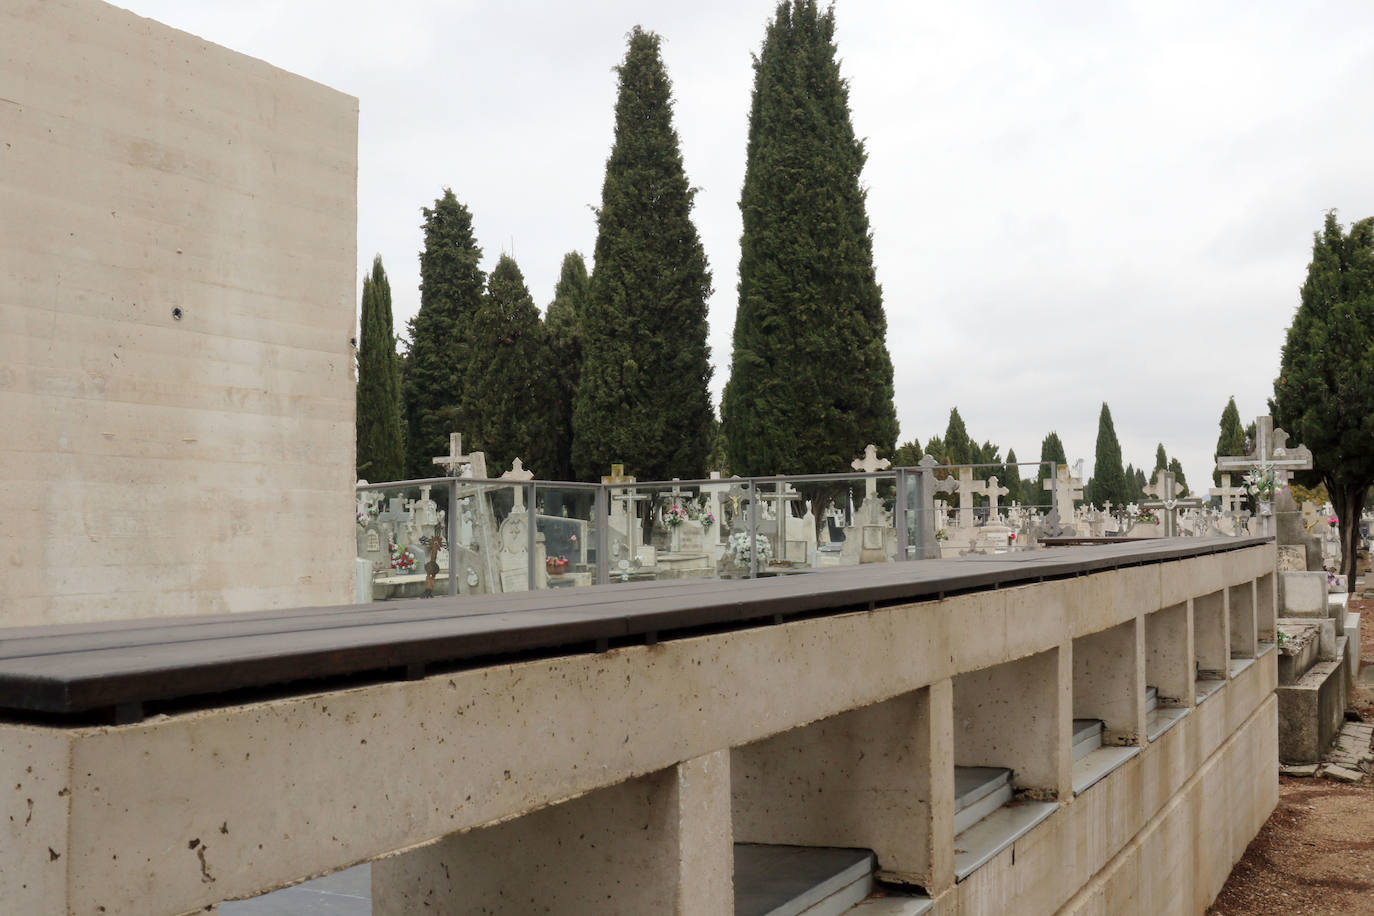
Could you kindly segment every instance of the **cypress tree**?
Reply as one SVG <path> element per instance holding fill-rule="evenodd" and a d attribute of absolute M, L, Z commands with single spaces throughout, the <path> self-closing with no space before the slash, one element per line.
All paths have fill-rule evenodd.
<path fill-rule="evenodd" d="M 1067 465 L 1067 460 L 1062 442 L 1055 431 L 1051 431 L 1043 440 L 1040 452 L 1040 462 L 1054 462 L 1056 468 L 1052 469 L 1044 464 L 1040 464 L 1037 479 L 1037 487 L 1040 491 L 1036 496 L 1048 496 L 1048 491 L 1044 491 L 1040 485 L 1046 480 L 1054 476 L 1057 472 L 1057 465 Z"/>
<path fill-rule="evenodd" d="M 469 351 L 461 410 L 472 436 L 472 447 L 485 452 L 489 474 L 496 477 L 519 456 L 526 468 L 542 479 L 553 478 L 556 461 L 556 438 L 549 434 L 557 422 L 556 386 L 549 368 L 550 357 L 545 328 L 514 258 L 503 254 L 489 277 L 487 292 L 469 324 Z"/>
<path fill-rule="evenodd" d="M 376 482 L 402 479 L 405 475 L 399 360 L 396 350 L 390 288 L 381 257 L 376 255 L 371 274 L 363 277 L 361 304 L 361 330 L 358 357 L 358 374 L 356 408 L 356 470 L 359 478 Z"/>
<path fill-rule="evenodd" d="M 1022 488 L 1022 483 L 1017 465 L 1018 460 L 1014 449 L 1009 448 L 1007 453 L 1006 462 L 1004 469 L 1005 479 L 999 478 L 999 483 L 1007 488 L 1008 492 L 1004 499 L 1007 503 L 1023 501 Z"/>
<path fill-rule="evenodd" d="M 1104 402 L 1101 408 L 1095 454 L 1093 485 L 1092 495 L 1094 504 L 1101 506 L 1110 501 L 1116 506 L 1124 506 L 1130 498 L 1124 471 L 1121 451 L 1108 405 Z"/>
<path fill-rule="evenodd" d="M 892 457 L 892 463 L 894 467 L 913 467 L 917 465 L 923 456 L 919 439 L 913 439 L 898 446 Z"/>
<path fill-rule="evenodd" d="M 573 404 L 581 372 L 582 358 L 582 321 L 590 281 L 582 255 L 574 250 L 565 255 L 553 300 L 548 306 L 545 320 L 552 362 L 550 371 L 556 388 L 557 419 L 556 424 L 556 458 L 553 472 L 557 480 L 573 480 L 575 475 L 572 464 Z"/>
<path fill-rule="evenodd" d="M 1233 395 L 1224 409 L 1219 422 L 1220 434 L 1217 443 L 1215 457 L 1247 455 L 1245 450 L 1246 442 L 1245 433 Z M 1213 474 L 1214 486 L 1220 486 L 1221 472 L 1214 469 Z"/>
<path fill-rule="evenodd" d="M 407 457 L 408 477 L 429 477 L 442 472 L 432 462 L 432 457 L 447 453 L 449 432 L 464 432 L 464 418 L 461 413 L 462 390 L 466 375 L 467 343 L 471 318 L 481 304 L 486 278 L 479 266 L 481 253 L 473 235 L 471 215 L 447 187 L 433 208 L 423 208 L 424 249 L 420 253 L 421 307 L 409 324 L 410 346 L 405 365 L 403 389 L 407 414 Z"/>
<path fill-rule="evenodd" d="M 1168 458 L 1164 447 L 1161 442 L 1157 448 L 1154 470 L 1155 472 L 1168 468 Z M 1153 476 L 1149 479 L 1153 483 Z"/>
<path fill-rule="evenodd" d="M 872 240 L 860 176 L 867 155 L 851 124 L 847 87 L 836 56 L 833 9 L 820 13 L 814 0 L 780 2 L 754 63 L 755 79 L 750 115 L 745 178 L 740 200 L 743 228 L 731 375 L 722 398 L 722 414 L 734 472 L 744 475 L 830 471 L 845 468 L 868 442 L 890 454 L 898 432 L 881 291 L 873 269 Z"/>
<path fill-rule="evenodd" d="M 583 319 L 583 363 L 574 404 L 573 464 L 580 476 L 591 480 L 617 461 L 642 479 L 702 477 L 711 443 L 712 410 L 707 386 L 711 373 L 707 340 L 707 300 L 712 288 L 705 254 L 690 214 L 695 193 L 688 183 L 673 122 L 670 83 L 660 55 L 660 37 L 636 27 L 630 35 L 627 55 L 620 66 L 614 142 L 603 182 L 593 274 Z"/>
<path fill-rule="evenodd" d="M 946 463 L 957 465 L 973 463 L 978 458 L 977 447 L 967 432 L 964 422 L 956 407 L 951 409 L 950 415 L 943 439 Z"/>
<path fill-rule="evenodd" d="M 1189 495 L 1189 491 L 1181 463 L 1177 457 L 1170 459 L 1168 470 L 1174 474 L 1175 480 L 1175 494 L 1181 497 L 1185 497 Z"/>
<path fill-rule="evenodd" d="M 1343 232 L 1334 212 L 1327 213 L 1322 231 L 1314 235 L 1313 253 L 1296 312 L 1285 339 L 1271 407 L 1276 423 L 1289 433 L 1291 442 L 1303 444 L 1312 451 L 1314 470 L 1299 481 L 1310 486 L 1318 477 L 1326 487 L 1337 516 L 1342 553 L 1341 571 L 1354 587 L 1360 519 L 1374 475 L 1374 353 L 1374 218 L 1362 219 Z"/>

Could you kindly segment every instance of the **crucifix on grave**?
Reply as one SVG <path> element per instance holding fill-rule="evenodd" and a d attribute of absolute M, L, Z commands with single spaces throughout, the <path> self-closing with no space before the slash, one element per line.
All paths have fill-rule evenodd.
<path fill-rule="evenodd" d="M 1179 509 L 1201 507 L 1203 501 L 1198 497 L 1182 497 L 1177 494 L 1175 474 L 1167 470 L 1161 469 L 1156 472 L 1155 482 L 1147 487 L 1145 492 L 1157 498 L 1151 500 L 1147 500 L 1140 503 L 1141 508 L 1162 510 L 1163 532 L 1165 537 L 1177 537 L 1177 514 Z"/>
<path fill-rule="evenodd" d="M 876 477 L 870 477 L 865 480 L 865 497 L 861 509 L 868 524 L 877 525 L 883 524 L 878 497 L 878 482 Z M 865 449 L 863 456 L 852 461 L 851 466 L 854 470 L 871 474 L 891 467 L 891 460 L 884 458 L 878 458 L 875 445 L 870 443 Z"/>
<path fill-rule="evenodd" d="M 747 483 L 735 482 L 727 491 L 725 495 L 725 502 L 729 505 L 731 512 L 731 532 L 743 532 L 749 530 L 741 505 L 752 501 L 751 485 Z"/>
<path fill-rule="evenodd" d="M 779 480 L 773 493 L 762 498 L 775 502 L 776 528 L 776 534 L 774 554 L 776 561 L 786 561 L 787 517 L 789 513 L 788 503 L 803 499 L 802 494 L 798 493 L 788 484 L 783 481 Z"/>
<path fill-rule="evenodd" d="M 974 496 L 981 496 L 988 501 L 988 512 L 987 521 L 991 523 L 997 520 L 997 510 L 1000 497 L 1008 494 L 1008 489 L 1000 486 L 996 476 L 991 476 L 985 481 L 974 481 L 972 468 L 965 467 L 960 469 L 959 476 L 958 491 L 960 495 L 959 520 L 960 527 L 971 527 L 975 524 L 974 513 Z"/>
<path fill-rule="evenodd" d="M 1239 471 L 1263 480 L 1272 476 L 1274 493 L 1286 486 L 1292 471 L 1312 469 L 1312 453 L 1304 446 L 1287 447 L 1287 433 L 1280 429 L 1274 429 L 1271 416 L 1264 415 L 1256 418 L 1256 434 L 1253 454 L 1246 456 L 1216 456 L 1217 471 Z M 1260 496 L 1261 535 L 1272 535 L 1269 506 L 1271 495 L 1267 498 Z"/>
<path fill-rule="evenodd" d="M 462 437 L 460 433 L 454 432 L 450 434 L 449 455 L 432 458 L 433 463 L 446 468 L 447 476 L 454 477 L 460 476 L 462 470 L 465 466 L 470 469 L 468 476 L 486 478 L 485 455 L 481 452 L 475 452 L 467 455 L 462 452 Z"/>
<path fill-rule="evenodd" d="M 924 455 L 917 464 L 917 472 L 913 482 L 915 486 L 914 503 L 915 511 L 908 514 L 908 528 L 911 544 L 917 557 L 924 559 L 937 558 L 940 554 L 937 533 L 945 527 L 943 509 L 937 510 L 935 503 L 936 497 L 954 492 L 959 484 L 952 478 L 937 479 L 935 472 L 940 465 L 931 455 Z"/>
<path fill-rule="evenodd" d="M 525 488 L 523 484 L 534 478 L 534 473 L 524 468 L 522 460 L 517 456 L 513 462 L 511 469 L 504 472 L 500 475 L 500 479 L 511 481 L 516 485 L 512 486 L 514 502 L 512 512 L 525 512 Z"/>
<path fill-rule="evenodd" d="M 1312 456 L 1310 450 L 1301 445 L 1292 447 L 1287 446 L 1287 434 L 1281 429 L 1274 429 L 1271 416 L 1259 416 L 1256 421 L 1256 440 L 1253 454 L 1245 456 L 1216 456 L 1216 470 L 1221 471 L 1238 471 L 1273 470 L 1276 477 L 1276 490 L 1285 487 L 1292 471 L 1312 469 Z"/>
<path fill-rule="evenodd" d="M 669 551 L 674 554 L 681 553 L 681 530 L 682 524 L 681 520 L 676 524 L 671 523 L 672 514 L 674 510 L 681 511 L 682 497 L 688 495 L 680 485 L 680 478 L 674 477 L 672 481 L 673 485 L 668 492 L 669 500 L 667 510 L 664 514 L 665 520 L 669 522 L 667 526 L 669 534 Z"/>
<path fill-rule="evenodd" d="M 638 535 L 638 521 L 635 503 L 648 501 L 651 497 L 638 493 L 633 487 L 627 486 L 636 482 L 634 475 L 624 475 L 624 464 L 613 464 L 610 474 L 601 478 L 603 484 L 619 487 L 611 492 L 611 500 L 621 503 L 622 522 L 626 539 L 626 555 L 619 559 L 618 564 L 621 570 L 628 570 L 639 554 Z"/>
<path fill-rule="evenodd" d="M 1225 515 L 1234 515 L 1241 510 L 1246 492 L 1243 487 L 1231 486 L 1232 476 L 1229 472 L 1220 474 L 1221 483 L 1220 487 L 1209 488 L 1208 495 L 1220 497 L 1220 508 Z"/>
<path fill-rule="evenodd" d="M 1042 482 L 1043 489 L 1050 492 L 1052 497 L 1052 505 L 1047 531 L 1057 531 L 1071 535 L 1075 533 L 1072 524 L 1075 502 L 1083 499 L 1082 478 L 1072 475 L 1068 466 L 1055 464 L 1055 477 Z"/>

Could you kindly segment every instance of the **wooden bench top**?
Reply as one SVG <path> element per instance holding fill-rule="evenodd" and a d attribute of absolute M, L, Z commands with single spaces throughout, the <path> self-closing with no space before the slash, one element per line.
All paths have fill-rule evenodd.
<path fill-rule="evenodd" d="M 323 678 L 405 679 L 446 667 L 474 667 L 532 653 L 550 655 L 603 650 L 609 645 L 659 640 L 703 630 L 769 625 L 800 616 L 831 614 L 931 599 L 954 593 L 982 590 L 1236 550 L 1268 542 L 1271 538 L 1157 538 L 1119 544 L 824 569 L 800 575 L 750 580 L 678 579 L 484 596 L 463 596 L 219 615 L 152 618 L 88 624 L 0 628 L 0 717 L 70 717 L 74 722 L 138 720 L 148 704 L 178 703 L 180 709 L 222 704 L 227 691 L 320 689 Z"/>

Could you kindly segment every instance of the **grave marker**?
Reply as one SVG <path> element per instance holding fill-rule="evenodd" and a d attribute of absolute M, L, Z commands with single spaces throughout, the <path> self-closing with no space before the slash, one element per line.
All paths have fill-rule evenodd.
<path fill-rule="evenodd" d="M 1176 479 L 1174 474 L 1161 468 L 1156 474 L 1155 482 L 1146 488 L 1146 492 L 1157 498 L 1153 500 L 1146 500 L 1139 505 L 1143 508 L 1153 508 L 1162 510 L 1162 518 L 1165 538 L 1177 536 L 1177 514 L 1180 508 L 1201 508 L 1202 500 L 1198 497 L 1180 497 L 1176 495 Z"/>

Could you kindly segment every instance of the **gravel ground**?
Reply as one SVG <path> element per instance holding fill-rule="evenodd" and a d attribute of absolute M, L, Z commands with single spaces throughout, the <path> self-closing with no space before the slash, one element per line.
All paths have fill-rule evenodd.
<path fill-rule="evenodd" d="M 1360 785 L 1342 785 L 1326 779 L 1280 778 L 1279 799 L 1275 812 L 1254 839 L 1208 913 L 1217 916 L 1265 916 L 1273 914 L 1340 914 L 1344 916 L 1374 916 L 1374 778 L 1367 776 Z M 1374 665 L 1374 599 L 1351 598 L 1350 609 L 1362 611 L 1361 656 L 1363 666 Z M 1374 721 L 1374 690 L 1357 690 L 1350 705 L 1368 721 Z"/>

